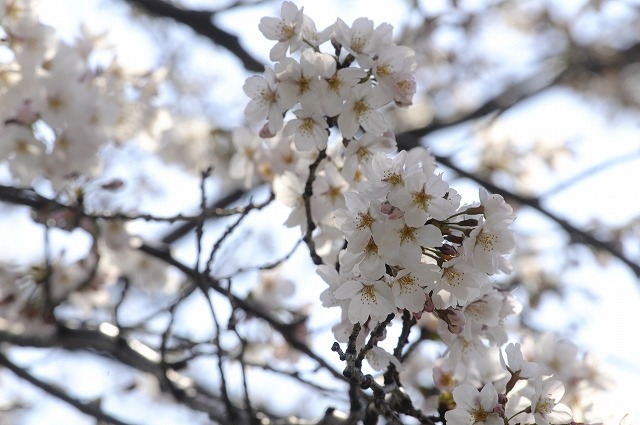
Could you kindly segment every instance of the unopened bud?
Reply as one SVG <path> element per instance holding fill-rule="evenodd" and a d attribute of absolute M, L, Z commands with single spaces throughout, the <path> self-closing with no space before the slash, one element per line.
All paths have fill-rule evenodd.
<path fill-rule="evenodd" d="M 440 247 L 437 249 L 445 255 L 450 256 L 457 256 L 458 253 L 454 246 L 447 244 L 445 244 Z"/>
<path fill-rule="evenodd" d="M 464 213 L 468 215 L 476 215 L 483 214 L 485 209 L 484 206 L 478 206 L 476 207 L 471 207 L 465 210 Z"/>
<path fill-rule="evenodd" d="M 499 393 L 498 396 L 498 403 L 504 405 L 508 402 L 508 398 L 507 398 L 506 394 L 502 393 Z"/>
<path fill-rule="evenodd" d="M 114 179 L 109 182 L 102 184 L 101 187 L 102 189 L 107 190 L 113 191 L 121 189 L 124 185 L 124 181 L 118 178 Z"/>
<path fill-rule="evenodd" d="M 463 332 L 465 324 L 465 318 L 463 312 L 457 309 L 449 308 L 445 312 L 444 319 L 448 326 L 448 330 L 453 334 L 459 334 Z"/>
<path fill-rule="evenodd" d="M 386 215 L 387 215 L 389 219 L 394 220 L 401 218 L 404 216 L 404 212 L 390 204 L 387 200 L 381 205 L 381 212 Z"/>
<path fill-rule="evenodd" d="M 382 213 L 387 215 L 391 213 L 394 207 L 387 201 L 385 201 L 385 202 L 381 204 L 381 208 L 380 209 Z"/>
<path fill-rule="evenodd" d="M 268 123 L 264 125 L 259 132 L 259 136 L 262 138 L 271 138 L 275 136 L 275 134 L 270 132 L 269 128 Z"/>
<path fill-rule="evenodd" d="M 444 238 L 448 241 L 461 245 L 463 241 L 463 237 L 449 234 L 450 235 L 444 235 Z"/>
<path fill-rule="evenodd" d="M 26 100 L 18 107 L 17 112 L 15 119 L 19 122 L 25 125 L 30 125 L 34 123 L 34 122 L 38 120 L 38 114 L 34 109 L 30 100 Z"/>
<path fill-rule="evenodd" d="M 432 299 L 430 295 L 427 294 L 424 306 L 424 311 L 430 313 L 434 311 L 435 309 L 435 307 Z"/>
<path fill-rule="evenodd" d="M 478 225 L 478 220 L 476 219 L 466 219 L 468 220 L 463 220 L 459 222 L 455 223 L 460 226 L 470 227 L 474 227 Z"/>

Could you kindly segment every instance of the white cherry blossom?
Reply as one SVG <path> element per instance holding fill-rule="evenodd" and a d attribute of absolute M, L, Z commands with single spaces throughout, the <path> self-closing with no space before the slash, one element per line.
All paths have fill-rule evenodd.
<path fill-rule="evenodd" d="M 268 124 L 268 128 L 271 134 L 275 135 L 283 127 L 283 113 L 292 106 L 295 102 L 289 104 L 284 102 L 280 94 L 274 70 L 268 67 L 265 67 L 264 77 L 258 76 L 253 76 L 248 78 L 243 86 L 244 93 L 252 99 L 247 105 L 244 112 L 247 119 L 250 123 L 261 124 L 263 120 L 267 119 Z"/>
<path fill-rule="evenodd" d="M 283 130 L 283 136 L 288 137 L 292 136 L 294 142 L 298 150 L 303 151 L 309 151 L 313 149 L 317 149 L 321 150 L 327 148 L 328 130 L 328 126 L 324 116 L 320 113 L 312 109 L 300 109 L 293 111 L 296 118 L 287 122 Z"/>
<path fill-rule="evenodd" d="M 497 194 L 490 194 L 485 188 L 479 188 L 479 195 L 480 203 L 484 208 L 484 217 L 489 225 L 495 224 L 510 225 L 515 219 L 512 207 L 506 203 L 503 197 Z"/>
<path fill-rule="evenodd" d="M 442 264 L 441 278 L 436 284 L 434 294 L 438 294 L 444 303 L 442 307 L 454 306 L 457 304 L 464 305 L 475 297 L 479 295 L 479 289 L 486 280 L 486 276 L 482 273 L 465 262 L 463 257 L 457 257 Z"/>
<path fill-rule="evenodd" d="M 363 68 L 371 68 L 373 64 L 373 56 L 379 53 L 380 49 L 384 46 L 390 44 L 392 35 L 393 28 L 390 24 L 384 23 L 374 29 L 374 22 L 366 18 L 362 17 L 356 19 L 350 28 L 345 22 L 338 18 L 334 25 L 335 37 L 347 51 L 353 54 Z"/>
<path fill-rule="evenodd" d="M 344 155 L 343 173 L 347 179 L 351 179 L 360 170 L 368 164 L 377 152 L 390 153 L 396 149 L 396 143 L 394 134 L 388 130 L 381 136 L 376 136 L 370 133 L 365 133 L 360 139 L 351 139 L 346 148 Z"/>
<path fill-rule="evenodd" d="M 432 225 L 417 227 L 410 226 L 402 219 L 394 220 L 389 219 L 385 220 L 384 234 L 373 236 L 379 240 L 378 244 L 384 255 L 391 259 L 394 264 L 401 264 L 405 267 L 410 267 L 419 263 L 422 255 L 422 247 L 433 247 L 441 245 L 442 239 L 442 235 L 439 229 Z"/>
<path fill-rule="evenodd" d="M 284 1 L 281 7 L 281 18 L 269 17 L 265 17 L 261 18 L 258 28 L 267 39 L 277 41 L 270 53 L 270 60 L 277 61 L 281 59 L 285 56 L 288 48 L 292 52 L 298 50 L 302 42 L 302 37 L 301 33 L 303 25 L 303 8 L 298 9 L 294 3 L 289 1 Z"/>
<path fill-rule="evenodd" d="M 399 191 L 389 196 L 389 201 L 395 206 L 404 211 L 404 216 L 407 224 L 416 227 L 424 225 L 429 218 L 434 218 L 442 221 L 454 213 L 450 208 L 450 206 L 445 197 L 450 187 L 445 183 L 440 175 L 432 175 L 428 176 L 422 173 L 414 173 L 405 180 L 405 185 L 406 191 Z"/>
<path fill-rule="evenodd" d="M 345 102 L 338 118 L 338 125 L 343 137 L 347 139 L 353 138 L 360 126 L 367 132 L 371 132 L 375 135 L 381 135 L 388 129 L 387 124 L 382 114 L 378 109 L 390 101 L 378 87 L 374 87 L 371 82 L 366 82 L 357 85 L 351 89 L 350 93 Z"/>
<path fill-rule="evenodd" d="M 534 387 L 535 391 L 531 399 L 531 411 L 534 416 L 536 425 L 550 425 L 565 424 L 570 422 L 572 418 L 572 414 L 571 409 L 564 404 L 558 402 L 563 398 L 565 390 L 564 386 L 559 380 L 550 379 L 542 380 L 541 378 L 534 380 Z"/>
<path fill-rule="evenodd" d="M 504 220 L 495 224 L 479 224 L 471 233 L 463 243 L 466 255 L 469 255 L 474 266 L 485 273 L 492 274 L 499 272 L 509 272 L 507 264 L 503 257 L 512 251 L 515 247 L 515 237 L 513 231 L 506 226 Z"/>
<path fill-rule="evenodd" d="M 467 383 L 456 387 L 453 391 L 453 395 L 456 405 L 455 409 L 445 412 L 445 418 L 448 425 L 474 425 L 478 424 L 491 425 L 504 425 L 503 419 L 496 413 L 494 413 L 494 409 L 498 403 L 498 394 L 492 383 L 486 383 L 480 392 L 472 385 Z"/>
<path fill-rule="evenodd" d="M 379 321 L 383 320 L 395 310 L 391 300 L 391 293 L 389 288 L 385 282 L 381 281 L 374 281 L 364 278 L 358 278 L 360 279 L 347 281 L 334 291 L 335 298 L 340 299 L 350 299 L 348 310 L 348 317 L 351 323 L 365 323 L 369 317 Z"/>
<path fill-rule="evenodd" d="M 317 106 L 317 101 L 320 97 L 320 90 L 318 72 L 313 61 L 314 56 L 305 53 L 314 53 L 310 50 L 306 50 L 300 59 L 300 62 L 288 57 L 282 59 L 275 67 L 275 72 L 279 85 L 278 90 L 284 104 L 292 106 L 299 102 L 303 108 L 315 110 L 320 110 Z"/>
<path fill-rule="evenodd" d="M 500 353 L 500 357 L 501 365 L 508 371 L 513 374 L 518 373 L 519 378 L 526 379 L 534 378 L 540 375 L 540 366 L 536 363 L 526 361 L 523 356 L 520 343 L 510 343 L 505 348 L 504 352 L 506 353 L 507 357 L 506 362 L 501 350 Z"/>
<path fill-rule="evenodd" d="M 367 180 L 362 182 L 357 189 L 362 193 L 373 198 L 381 198 L 389 196 L 394 197 L 401 197 L 394 192 L 401 191 L 406 191 L 405 182 L 407 175 L 405 167 L 405 163 L 407 156 L 407 151 L 402 151 L 391 158 L 387 156 L 384 152 L 377 152 L 372 159 L 364 168 L 364 173 Z"/>
<path fill-rule="evenodd" d="M 377 233 L 381 233 L 384 226 L 384 221 L 380 209 L 380 202 L 375 200 L 371 200 L 357 192 L 347 192 L 344 194 L 346 209 L 337 209 L 334 213 L 334 225 L 345 233 L 348 237 L 348 250 L 354 252 L 362 251 L 368 243 L 373 234 L 375 228 Z"/>
<path fill-rule="evenodd" d="M 376 243 L 373 237 L 370 237 L 368 242 L 363 249 L 358 251 L 345 249 L 340 257 L 340 265 L 342 270 L 350 270 L 359 272 L 364 276 L 373 279 L 378 279 L 382 277 L 385 272 L 385 257 Z"/>
<path fill-rule="evenodd" d="M 432 287 L 434 282 L 439 276 L 436 266 L 420 263 L 410 268 L 406 268 L 398 272 L 397 275 L 388 279 L 392 290 L 396 307 L 409 310 L 411 312 L 419 312 L 423 310 L 426 299 L 425 288 Z"/>
<path fill-rule="evenodd" d="M 274 178 L 273 185 L 273 190 L 275 194 L 276 200 L 293 209 L 284 224 L 288 227 L 300 226 L 302 232 L 306 231 L 306 218 L 305 207 L 303 198 L 304 188 L 304 184 L 300 178 L 294 173 L 286 170 L 283 175 Z"/>
<path fill-rule="evenodd" d="M 365 357 L 373 370 L 377 371 L 381 371 L 386 370 L 389 364 L 393 364 L 397 371 L 402 371 L 402 365 L 398 359 L 393 355 L 389 353 L 381 347 L 377 346 L 373 346 L 371 350 L 367 351 Z"/>

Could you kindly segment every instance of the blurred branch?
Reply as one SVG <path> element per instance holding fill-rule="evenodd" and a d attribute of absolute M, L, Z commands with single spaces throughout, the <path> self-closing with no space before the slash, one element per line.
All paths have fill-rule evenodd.
<path fill-rule="evenodd" d="M 182 224 L 167 233 L 161 240 L 163 244 L 171 245 L 186 235 L 196 227 L 197 223 L 196 221 L 190 221 Z M 241 189 L 237 189 L 214 202 L 208 206 L 207 211 L 224 210 L 231 204 L 241 199 L 247 192 Z"/>
<path fill-rule="evenodd" d="M 626 154 L 611 158 L 595 165 L 579 173 L 564 181 L 542 194 L 540 198 L 547 199 L 595 174 L 599 173 L 618 165 L 635 160 L 640 158 L 640 150 L 628 153 Z"/>
<path fill-rule="evenodd" d="M 241 309 L 249 313 L 254 317 L 260 318 L 281 334 L 290 346 L 301 352 L 317 362 L 319 366 L 325 369 L 332 375 L 344 382 L 342 374 L 336 370 L 323 359 L 314 352 L 307 344 L 299 339 L 295 334 L 295 328 L 298 323 L 287 323 L 283 322 L 271 314 L 260 305 L 248 299 L 240 298 L 221 285 L 219 281 L 209 276 L 198 276 L 199 272 L 189 267 L 172 257 L 168 251 L 152 247 L 148 245 L 142 245 L 139 249 L 144 252 L 177 268 L 194 281 L 201 279 L 212 289 L 228 298 L 232 305 Z"/>
<path fill-rule="evenodd" d="M 12 362 L 0 351 L 0 365 L 10 370 L 18 377 L 25 380 L 35 386 L 52 396 L 57 398 L 69 404 L 78 410 L 97 419 L 100 423 L 106 423 L 116 425 L 126 425 L 128 424 L 102 411 L 98 402 L 84 402 L 72 397 L 62 390 L 55 386 L 42 381 L 31 374 L 25 369 Z"/>
<path fill-rule="evenodd" d="M 216 12 L 212 11 L 184 9 L 162 0 L 123 0 L 128 4 L 139 9 L 152 16 L 171 19 L 178 23 L 188 26 L 196 33 L 209 39 L 216 44 L 226 49 L 238 58 L 247 70 L 256 72 L 260 72 L 264 71 L 264 65 L 251 56 L 240 44 L 238 37 L 225 31 L 214 24 L 212 19 Z"/>

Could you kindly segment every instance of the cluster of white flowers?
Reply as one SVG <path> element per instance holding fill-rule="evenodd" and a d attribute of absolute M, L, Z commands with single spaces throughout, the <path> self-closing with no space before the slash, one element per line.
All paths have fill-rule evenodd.
<path fill-rule="evenodd" d="M 57 195 L 56 199 L 64 203 L 83 206 L 87 192 L 112 192 L 126 184 L 118 179 L 96 184 L 102 176 L 105 160 L 103 149 L 107 146 L 117 146 L 149 133 L 158 110 L 153 101 L 160 80 L 155 73 L 128 74 L 120 66 L 105 36 L 93 34 L 84 26 L 71 44 L 61 40 L 53 29 L 40 21 L 35 0 L 0 0 L 0 166 L 7 181 L 18 187 L 36 187 Z M 42 282 L 47 281 L 50 301 L 55 305 L 67 299 L 87 312 L 93 307 L 106 304 L 108 295 L 104 287 L 106 282 L 116 282 L 118 277 L 126 277 L 133 283 L 158 282 L 161 288 L 167 280 L 166 264 L 149 258 L 137 250 L 123 223 L 83 220 L 70 209 L 53 209 L 40 210 L 34 217 L 36 221 L 69 230 L 80 227 L 92 236 L 95 244 L 84 258 L 70 262 L 63 255 L 47 266 L 38 263 L 19 271 L 17 267 L 9 267 L 22 285 L 15 285 L 11 279 L 0 279 L 0 301 L 13 300 L 11 307 L 4 309 L 2 316 L 17 320 L 36 318 L 46 309 Z M 49 267 L 50 277 L 44 270 Z"/>
<path fill-rule="evenodd" d="M 150 75 L 136 77 L 127 75 L 114 59 L 103 67 L 96 66 L 96 54 L 113 57 L 103 36 L 93 34 L 85 27 L 72 45 L 57 38 L 54 30 L 40 22 L 34 2 L 29 0 L 0 1 L 0 34 L 3 49 L 0 63 L 0 163 L 6 162 L 12 175 L 21 185 L 30 186 L 37 177 L 43 177 L 51 182 L 55 190 L 59 190 L 75 176 L 96 177 L 102 164 L 100 149 L 106 144 L 124 142 L 145 131 L 156 112 L 151 100 L 158 82 Z"/>
<path fill-rule="evenodd" d="M 248 122 L 261 130 L 252 134 L 244 129 L 235 135 L 237 177 L 252 185 L 258 177 L 271 182 L 276 198 L 293 209 L 285 225 L 299 226 L 303 234 L 311 229 L 315 248 L 323 261 L 316 271 L 329 286 L 321 295 L 322 306 L 342 308 L 342 320 L 332 328 L 337 341 L 347 343 L 355 325 L 360 326 L 355 348 L 362 349 L 368 332 L 392 314 L 401 317 L 404 310 L 419 319 L 418 324 L 436 320 L 435 330 L 448 349 L 434 368 L 434 383 L 456 403 L 445 415 L 448 424 L 505 424 L 511 420 L 549 424 L 563 424 L 572 421 L 571 409 L 560 402 L 565 388 L 552 372 L 524 359 L 519 344 L 506 346 L 506 362 L 499 347 L 509 342 L 503 319 L 521 309 L 510 293 L 498 289 L 489 276 L 511 271 L 507 256 L 514 249 L 513 210 L 501 197 L 480 189 L 479 202 L 464 206 L 458 193 L 443 180 L 429 151 L 423 148 L 397 152 L 394 135 L 388 128 L 380 108 L 393 102 L 399 106 L 410 106 L 415 89 L 413 51 L 391 43 L 392 27 L 386 23 L 375 28 L 372 21 L 360 17 L 349 26 L 341 20 L 319 32 L 313 21 L 291 2 L 283 2 L 280 18 L 264 17 L 258 26 L 266 38 L 277 42 L 269 55 L 276 65 L 247 80 L 243 90 L 251 99 L 245 111 Z M 391 363 L 399 370 L 401 361 L 376 345 L 365 356 L 373 370 L 383 370 Z M 332 54 L 321 52 L 322 44 L 331 41 Z M 491 368 L 473 367 L 490 359 L 494 360 Z"/>
<path fill-rule="evenodd" d="M 266 67 L 263 75 L 250 77 L 242 88 L 251 99 L 244 112 L 250 126 L 232 132 L 234 151 L 227 164 L 220 163 L 230 178 L 251 188 L 259 180 L 270 182 L 276 199 L 292 209 L 285 225 L 300 228 L 320 262 L 317 272 L 328 285 L 321 295 L 322 306 L 341 309 L 341 320 L 332 328 L 336 340 L 346 344 L 359 328 L 355 349 L 362 350 L 368 333 L 391 315 L 415 318 L 418 325 L 436 334 L 447 349 L 433 366 L 433 378 L 441 404 L 450 399 L 445 417 L 448 424 L 500 424 L 511 423 L 564 424 L 572 421 L 572 412 L 561 401 L 565 388 L 562 383 L 594 382 L 595 372 L 577 358 L 575 346 L 545 340 L 537 347 L 509 343 L 504 323 L 506 317 L 518 313 L 519 306 L 510 293 L 495 287 L 490 276 L 509 272 L 508 254 L 514 249 L 513 210 L 501 197 L 480 189 L 478 202 L 466 205 L 438 171 L 433 157 L 424 147 L 397 152 L 395 137 L 384 120 L 383 109 L 386 105 L 409 106 L 416 91 L 414 52 L 392 42 L 392 26 L 358 18 L 350 26 L 339 19 L 323 31 L 293 3 L 284 1 L 279 18 L 265 16 L 258 27 L 266 38 L 276 42 L 269 55 L 275 67 Z M 0 159 L 19 185 L 30 186 L 42 176 L 58 194 L 75 175 L 89 180 L 99 175 L 101 147 L 130 140 L 151 129 L 157 111 L 151 101 L 158 80 L 150 74 L 137 79 L 126 75 L 114 60 L 105 69 L 93 65 L 92 54 L 104 41 L 86 31 L 72 46 L 57 39 L 52 30 L 40 23 L 29 0 L 0 0 L 0 36 L 3 46 L 0 58 Z M 123 221 L 99 220 L 77 223 L 70 210 L 43 212 L 36 220 L 70 230 L 78 226 L 91 234 L 93 245 L 88 257 L 71 264 L 61 261 L 48 265 L 52 276 L 45 276 L 44 266 L 23 274 L 0 264 L 0 303 L 14 303 L 2 316 L 22 317 L 42 312 L 42 282 L 47 279 L 53 304 L 68 299 L 88 309 L 107 302 L 103 284 L 125 276 L 131 284 L 159 289 L 167 287 L 166 265 L 139 252 Z M 185 128 L 176 127 L 165 132 L 165 145 L 153 148 L 161 155 L 197 168 L 208 164 L 209 143 L 185 149 L 174 140 L 212 137 L 208 123 L 198 122 Z M 290 281 L 265 273 L 261 284 L 249 295 L 275 311 L 294 290 Z M 374 343 L 363 356 L 374 370 L 402 369 L 406 364 Z M 95 292 L 92 297 L 81 297 L 79 289 Z M 567 385 L 574 397 L 580 389 Z M 320 49 L 330 43 L 331 54 Z M 307 330 L 300 325 L 300 340 Z"/>

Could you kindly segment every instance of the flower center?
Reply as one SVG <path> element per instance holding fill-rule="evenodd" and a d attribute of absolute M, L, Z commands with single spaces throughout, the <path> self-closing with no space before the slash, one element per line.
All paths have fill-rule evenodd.
<path fill-rule="evenodd" d="M 374 219 L 370 214 L 366 213 L 358 213 L 358 220 L 357 218 L 358 223 L 356 227 L 359 231 L 365 228 L 369 228 L 373 223 Z"/>
<path fill-rule="evenodd" d="M 443 269 L 443 277 L 447 279 L 449 284 L 453 286 L 457 285 L 458 283 L 457 281 L 461 278 L 461 274 L 459 271 L 452 267 L 448 267 Z"/>
<path fill-rule="evenodd" d="M 482 245 L 483 249 L 489 250 L 493 249 L 493 247 L 496 241 L 496 237 L 494 235 L 488 234 L 482 232 L 477 235 L 476 240 L 476 245 L 478 244 Z"/>
<path fill-rule="evenodd" d="M 419 192 L 414 192 L 412 195 L 413 199 L 413 203 L 423 210 L 427 211 L 426 210 L 430 201 L 432 197 L 426 193 L 423 190 Z"/>
<path fill-rule="evenodd" d="M 474 420 L 474 423 L 483 422 L 487 420 L 489 414 L 490 413 L 479 407 L 477 407 L 472 410 L 471 414 Z"/>
<path fill-rule="evenodd" d="M 415 228 L 405 225 L 401 231 L 400 232 L 400 238 L 401 244 L 407 242 L 413 241 L 416 239 Z"/>

